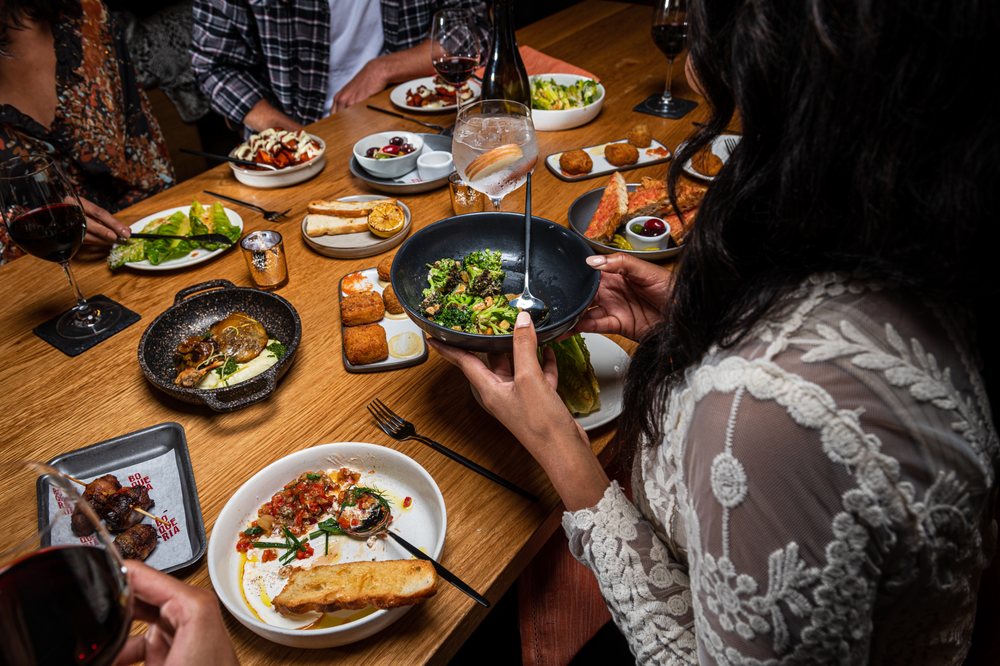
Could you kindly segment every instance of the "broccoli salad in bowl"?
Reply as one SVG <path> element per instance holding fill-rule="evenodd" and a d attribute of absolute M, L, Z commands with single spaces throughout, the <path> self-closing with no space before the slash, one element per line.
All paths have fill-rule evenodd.
<path fill-rule="evenodd" d="M 420 310 L 428 319 L 442 326 L 463 332 L 488 335 L 511 335 L 518 311 L 508 302 L 518 295 L 502 293 L 505 274 L 501 266 L 501 252 L 487 249 L 470 253 L 462 260 L 443 258 L 428 265 L 428 287 L 424 289 Z"/>

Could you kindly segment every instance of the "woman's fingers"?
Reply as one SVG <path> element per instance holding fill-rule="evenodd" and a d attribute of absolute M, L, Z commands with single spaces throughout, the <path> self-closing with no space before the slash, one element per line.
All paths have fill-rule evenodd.
<path fill-rule="evenodd" d="M 146 643 L 145 636 L 140 635 L 138 636 L 130 636 L 127 640 L 124 646 L 117 656 L 114 662 L 115 666 L 124 666 L 136 663 L 145 660 L 145 653 Z"/>
<path fill-rule="evenodd" d="M 635 283 L 645 285 L 665 280 L 670 276 L 670 270 L 653 264 L 633 256 L 622 253 L 615 253 L 610 255 L 592 255 L 586 259 L 589 266 L 604 273 L 610 273 L 620 275 Z"/>
<path fill-rule="evenodd" d="M 80 202 L 87 218 L 87 224 L 88 238 L 92 235 L 99 240 L 113 242 L 118 238 L 128 238 L 131 234 L 129 227 L 120 222 L 109 212 L 86 199 L 80 197 Z"/>
<path fill-rule="evenodd" d="M 537 373 L 541 375 L 541 369 L 538 362 L 538 351 L 537 339 L 533 323 L 529 312 L 521 311 L 517 315 L 513 336 L 513 357 L 516 376 L 531 376 Z"/>

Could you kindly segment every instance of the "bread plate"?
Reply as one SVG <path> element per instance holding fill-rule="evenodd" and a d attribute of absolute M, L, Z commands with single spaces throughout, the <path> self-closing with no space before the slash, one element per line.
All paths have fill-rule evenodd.
<path fill-rule="evenodd" d="M 406 606 L 385 610 L 327 612 L 321 628 L 305 629 L 269 623 L 282 621 L 265 610 L 263 616 L 253 610 L 241 584 L 242 556 L 236 549 L 237 536 L 257 514 L 257 510 L 287 483 L 307 471 L 345 467 L 361 472 L 361 484 L 384 491 L 392 503 L 393 529 L 432 557 L 441 560 L 447 526 L 447 517 L 443 496 L 430 474 L 414 460 L 395 450 L 369 443 L 342 442 L 318 445 L 295 452 L 270 464 L 252 477 L 235 492 L 223 508 L 213 527 L 208 548 L 208 565 L 212 586 L 222 602 L 238 621 L 256 634 L 279 644 L 302 648 L 327 648 L 363 639 L 383 629 L 403 616 L 411 607 Z M 339 563 L 366 560 L 410 559 L 410 555 L 391 539 L 377 539 L 371 548 L 364 542 L 341 536 L 330 538 L 331 551 L 340 554 L 333 558 Z M 406 497 L 412 498 L 408 509 L 401 506 Z M 425 603 L 438 603 L 433 597 Z"/>
<path fill-rule="evenodd" d="M 419 193 L 433 190 L 445 186 L 448 180 L 448 176 L 426 181 L 421 179 L 416 168 L 409 172 L 397 178 L 384 178 L 373 175 L 361 167 L 356 157 L 352 155 L 349 165 L 349 169 L 352 174 L 366 183 L 373 189 L 389 194 L 400 195 Z M 416 133 L 423 141 L 423 147 L 420 154 L 435 151 L 444 151 L 451 152 L 451 137 L 427 133 Z"/>
<path fill-rule="evenodd" d="M 622 139 L 582 148 L 591 158 L 593 163 L 591 171 L 581 174 L 569 174 L 562 170 L 559 161 L 563 151 L 548 155 L 545 160 L 546 167 L 557 177 L 568 182 L 574 182 L 611 174 L 615 171 L 624 171 L 657 164 L 670 160 L 672 156 L 671 151 L 664 144 L 653 138 L 651 145 L 645 148 L 638 148 L 638 159 L 636 163 L 620 166 L 616 166 L 607 161 L 604 155 L 605 146 L 611 143 L 627 143 L 627 139 Z"/>
<path fill-rule="evenodd" d="M 589 245 L 597 251 L 604 254 L 619 252 L 632 255 L 648 261 L 659 261 L 671 258 L 680 253 L 683 247 L 675 245 L 670 240 L 671 246 L 660 250 L 627 250 L 614 247 L 586 237 L 585 233 L 590 224 L 605 189 L 597 188 L 577 197 L 570 206 L 568 212 L 568 219 L 570 228 L 586 240 Z M 626 187 L 630 193 L 640 186 L 636 183 L 629 183 Z"/>
<path fill-rule="evenodd" d="M 193 250 L 186 256 L 171 260 L 155 265 L 146 260 L 125 263 L 124 266 L 137 270 L 154 272 L 167 271 L 195 266 L 210 260 L 229 249 L 236 246 L 236 242 L 228 247 L 224 247 L 213 250 L 198 248 Z M 177 212 L 182 212 L 186 214 L 190 211 L 190 205 L 166 209 L 147 216 L 130 225 L 131 232 L 140 232 L 151 222 L 157 219 L 168 217 Z M 227 216 L 232 224 L 239 228 L 241 234 L 244 227 L 243 221 L 240 215 L 232 209 L 224 208 Z"/>
<path fill-rule="evenodd" d="M 398 201 L 404 213 L 404 223 L 402 231 L 388 238 L 379 238 L 369 231 L 347 234 L 311 237 L 306 232 L 306 220 L 304 216 L 301 225 L 301 234 L 307 246 L 322 255 L 335 258 L 347 259 L 367 257 L 384 252 L 399 245 L 407 236 L 411 228 L 411 212 L 404 202 Z M 362 202 L 386 199 L 391 198 L 381 195 L 354 195 L 338 198 L 337 201 L 348 202 Z"/>
<path fill-rule="evenodd" d="M 428 76 L 403 83 L 395 87 L 390 93 L 390 101 L 399 108 L 416 113 L 439 113 L 457 110 L 457 104 L 431 107 L 414 106 L 407 104 L 407 92 L 421 85 L 432 87 L 436 76 Z M 481 94 L 481 87 L 475 80 L 470 80 L 467 84 L 472 92 L 472 97 L 463 104 L 469 104 L 476 100 Z"/>

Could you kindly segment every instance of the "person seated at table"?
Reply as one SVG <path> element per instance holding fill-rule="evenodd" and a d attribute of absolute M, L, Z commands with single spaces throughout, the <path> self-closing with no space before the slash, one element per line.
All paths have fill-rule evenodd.
<path fill-rule="evenodd" d="M 0 162 L 40 152 L 52 156 L 82 197 L 88 224 L 86 242 L 109 243 L 131 232 L 110 214 L 174 184 L 174 173 L 163 138 L 145 96 L 135 82 L 124 42 L 100 0 L 0 0 Z M 23 253 L 6 238 L 6 229 L 0 229 L 0 264 Z"/>
<path fill-rule="evenodd" d="M 225 628 L 216 595 L 209 590 L 188 585 L 135 560 L 127 560 L 126 564 L 129 582 L 135 596 L 134 619 L 149 624 L 143 634 L 130 636 L 113 663 L 121 665 L 143 661 L 149 666 L 193 664 L 211 664 L 215 666 L 238 666 L 230 638 Z"/>
<path fill-rule="evenodd" d="M 434 73 L 428 37 L 433 14 L 442 7 L 466 7 L 481 15 L 485 10 L 482 0 L 389 0 L 358 2 L 354 0 L 308 0 L 282 4 L 263 3 L 246 0 L 195 0 L 192 66 L 202 88 L 215 110 L 232 122 L 256 132 L 270 127 L 294 130 L 382 91 L 388 84 Z"/>
<path fill-rule="evenodd" d="M 996 21 L 992 2 L 940 3 L 927 0 L 821 3 L 691 1 L 688 12 L 690 56 L 712 116 L 675 158 L 668 177 L 672 189 L 686 160 L 727 126 L 738 108 L 743 124 L 742 140 L 707 192 L 677 266 L 660 267 L 623 254 L 587 258 L 602 275 L 598 296 L 577 329 L 623 335 L 640 342 L 628 370 L 619 436 L 634 452 L 632 500 L 608 478 L 556 393 L 556 361 L 548 350 L 539 365 L 534 326 L 523 312 L 514 330 L 513 358 L 489 361 L 431 340 L 433 347 L 462 370 L 490 410 L 541 464 L 567 508 L 562 521 L 573 554 L 595 573 L 613 618 L 641 663 L 962 663 L 969 648 L 981 573 L 995 553 L 999 445 L 988 398 L 996 357 L 985 334 L 988 310 L 998 302 L 993 230 L 1000 215 L 996 174 L 1000 172 L 1000 116 L 982 101 L 982 64 L 993 61 Z"/>

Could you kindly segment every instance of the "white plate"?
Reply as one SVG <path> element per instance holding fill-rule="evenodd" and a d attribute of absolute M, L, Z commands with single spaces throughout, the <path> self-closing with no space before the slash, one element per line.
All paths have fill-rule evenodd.
<path fill-rule="evenodd" d="M 293 647 L 322 648 L 341 645 L 368 637 L 389 625 L 408 611 L 408 606 L 387 610 L 377 610 L 357 620 L 333 627 L 307 630 L 277 627 L 257 619 L 244 600 L 239 579 L 240 554 L 235 549 L 238 534 L 257 514 L 257 509 L 286 483 L 308 470 L 346 467 L 361 472 L 361 483 L 385 491 L 393 503 L 393 529 L 430 556 L 441 559 L 447 525 L 445 504 L 439 488 L 427 471 L 408 456 L 389 448 L 367 443 L 342 442 L 319 445 L 298 451 L 267 466 L 242 485 L 225 505 L 213 527 L 208 550 L 208 565 L 212 586 L 227 609 L 247 628 L 268 640 Z M 391 539 L 378 539 L 371 549 L 364 542 L 342 537 L 331 537 L 331 546 L 336 538 L 340 562 L 367 560 L 411 559 L 410 555 Z M 405 509 L 400 506 L 404 497 L 412 498 L 411 506 Z M 438 603 L 433 597 L 423 603 Z"/>
<path fill-rule="evenodd" d="M 430 108 L 413 106 L 406 104 L 406 92 L 421 85 L 433 87 L 434 76 L 430 76 L 412 80 L 397 86 L 390 93 L 390 101 L 396 106 L 411 112 L 420 113 L 436 113 L 456 110 L 458 105 L 450 105 Z M 468 104 L 476 100 L 481 95 L 481 86 L 475 81 L 470 79 L 467 85 L 472 89 L 473 96 L 462 104 Z"/>
<path fill-rule="evenodd" d="M 725 144 L 727 139 L 734 140 L 738 142 L 742 139 L 742 135 L 726 134 L 721 134 L 714 139 L 710 145 L 713 153 L 722 159 L 723 164 L 728 160 L 730 153 Z M 682 167 L 683 171 L 690 176 L 700 180 L 709 182 L 714 180 L 713 176 L 703 174 L 694 169 L 691 164 L 691 160 L 687 160 Z M 683 143 L 677 147 L 679 152 L 684 144 Z"/>
<path fill-rule="evenodd" d="M 633 164 L 621 166 L 616 166 L 607 161 L 604 155 L 605 146 L 611 143 L 627 143 L 626 138 L 597 145 L 582 148 L 591 158 L 593 165 L 591 171 L 583 174 L 568 174 L 561 169 L 559 162 L 563 151 L 548 155 L 545 161 L 547 168 L 557 177 L 564 181 L 573 182 L 593 178 L 610 174 L 616 171 L 624 171 L 665 162 L 672 158 L 672 152 L 658 140 L 654 139 L 649 147 L 643 148 L 638 148 L 638 160 Z"/>
<path fill-rule="evenodd" d="M 349 234 L 331 235 L 312 237 L 307 235 L 305 216 L 301 224 L 301 234 L 307 245 L 318 253 L 335 258 L 361 258 L 381 253 L 399 245 L 407 236 L 411 228 L 411 213 L 406 204 L 397 200 L 404 213 L 404 226 L 400 232 L 388 238 L 380 238 L 368 231 Z M 391 197 L 377 195 L 354 195 L 336 199 L 343 202 L 361 202 L 387 199 Z"/>
<path fill-rule="evenodd" d="M 624 381 L 630 358 L 624 349 L 610 339 L 600 334 L 582 333 L 583 338 L 587 346 L 599 385 L 601 406 L 598 410 L 585 416 L 576 416 L 575 419 L 585 430 L 590 431 L 611 422 L 621 414 L 623 407 L 623 399 Z M 482 406 L 478 392 L 470 385 L 474 398 Z"/>
<path fill-rule="evenodd" d="M 153 265 L 147 260 L 136 262 L 126 262 L 124 266 L 144 271 L 166 271 L 188 267 L 202 263 L 213 258 L 238 244 L 238 240 L 229 247 L 219 248 L 211 251 L 200 248 L 191 251 L 187 256 L 167 261 L 157 265 Z M 141 232 L 146 225 L 158 218 L 168 217 L 176 212 L 181 211 L 187 214 L 190 210 L 190 206 L 182 206 L 164 210 L 146 217 L 130 225 L 130 229 L 134 232 Z M 224 207 L 224 209 L 231 223 L 238 227 L 242 235 L 244 225 L 241 216 L 233 210 Z"/>

